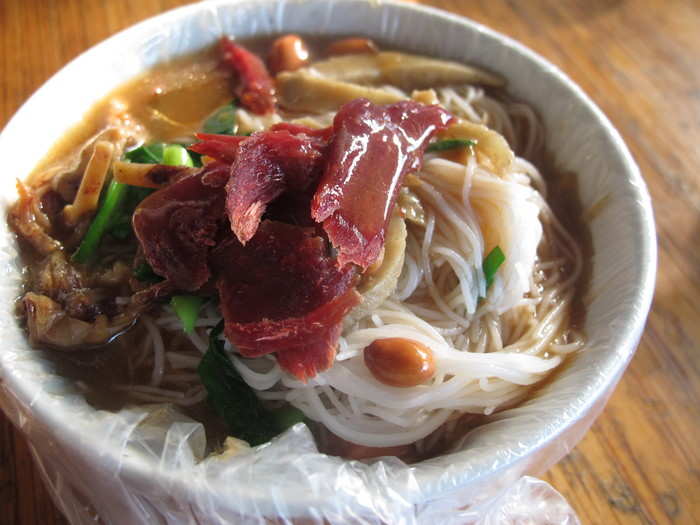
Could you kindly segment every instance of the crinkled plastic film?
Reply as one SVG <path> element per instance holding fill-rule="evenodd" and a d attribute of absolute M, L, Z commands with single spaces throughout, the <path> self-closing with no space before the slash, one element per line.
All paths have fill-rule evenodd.
<path fill-rule="evenodd" d="M 3 220 L 0 226 L 1 316 L 0 405 L 30 441 L 31 450 L 55 501 L 73 524 L 92 523 L 98 515 L 104 523 L 393 523 L 497 524 L 506 523 L 579 523 L 573 511 L 554 488 L 528 475 L 541 473 L 570 451 L 597 416 L 633 354 L 650 305 L 656 264 L 656 244 L 649 196 L 637 168 L 616 131 L 588 98 L 556 69 L 520 45 L 466 20 L 430 9 L 392 2 L 293 0 L 284 2 L 258 1 L 203 2 L 170 12 L 116 35 L 70 63 L 34 95 L 13 118 L 0 137 L 0 154 L 5 160 L 0 186 L 4 208 L 16 198 L 13 179 L 27 176 L 26 158 L 40 159 L 64 131 L 110 90 L 151 65 L 210 44 L 224 33 L 237 37 L 284 32 L 339 34 L 365 34 L 404 49 L 483 65 L 508 77 L 511 94 L 532 104 L 544 119 L 548 147 L 560 169 L 577 174 L 584 211 L 603 201 L 588 225 L 593 238 L 592 279 L 585 297 L 587 349 L 571 357 L 554 379 L 521 406 L 495 414 L 456 445 L 454 452 L 409 467 L 394 457 L 366 463 L 350 462 L 318 453 L 308 429 L 301 423 L 266 445 L 238 454 L 204 457 L 205 429 L 167 405 L 141 407 L 114 413 L 93 410 L 71 384 L 56 374 L 41 352 L 30 349 L 14 317 L 14 301 L 20 285 L 16 245 Z M 39 128 L 26 124 L 39 119 L 46 124 Z"/>

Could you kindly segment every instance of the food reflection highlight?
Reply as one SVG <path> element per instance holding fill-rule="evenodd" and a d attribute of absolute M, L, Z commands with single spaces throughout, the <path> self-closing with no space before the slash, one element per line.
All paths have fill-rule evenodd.
<path fill-rule="evenodd" d="M 579 243 L 556 218 L 547 201 L 547 182 L 530 160 L 541 159 L 543 130 L 532 108 L 509 99 L 501 77 L 471 66 L 380 49 L 362 37 L 325 43 L 287 34 L 271 42 L 251 42 L 249 49 L 224 37 L 217 48 L 156 69 L 111 95 L 93 111 L 89 126 L 68 136 L 26 183 L 17 182 L 20 196 L 8 219 L 20 239 L 28 277 L 21 306 L 31 342 L 74 364 L 76 382 L 97 407 L 108 392 L 121 393 L 119 407 L 129 403 L 171 402 L 206 424 L 211 448 L 219 448 L 226 433 L 257 446 L 302 419 L 310 425 L 322 450 L 356 459 L 386 454 L 414 460 L 443 451 L 473 424 L 469 419 L 514 405 L 584 342 L 571 317 L 584 262 Z M 88 354 L 117 365 L 102 382 L 90 369 Z"/>

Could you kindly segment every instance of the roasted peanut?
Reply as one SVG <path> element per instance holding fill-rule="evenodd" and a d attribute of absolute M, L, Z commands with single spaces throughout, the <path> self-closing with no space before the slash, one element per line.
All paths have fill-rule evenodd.
<path fill-rule="evenodd" d="M 304 66 L 308 63 L 310 55 L 307 45 L 302 38 L 294 34 L 288 34 L 278 38 L 272 43 L 268 57 L 268 66 L 272 74 L 276 74 L 283 71 L 294 71 Z"/>
<path fill-rule="evenodd" d="M 365 38 L 347 38 L 332 42 L 326 49 L 326 54 L 331 55 L 357 54 L 368 53 L 374 53 L 378 52 L 378 49 L 374 42 Z"/>
<path fill-rule="evenodd" d="M 402 387 L 412 387 L 426 382 L 433 376 L 435 369 L 433 354 L 430 348 L 419 342 L 410 339 L 400 338 L 383 338 L 374 341 L 364 349 L 364 361 L 367 367 L 377 380 L 389 386 Z"/>

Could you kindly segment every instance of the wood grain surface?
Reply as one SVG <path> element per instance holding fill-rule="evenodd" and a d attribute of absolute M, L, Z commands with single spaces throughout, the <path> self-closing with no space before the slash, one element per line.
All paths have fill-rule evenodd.
<path fill-rule="evenodd" d="M 564 460 L 543 477 L 564 494 L 586 524 L 700 523 L 700 276 L 700 3 L 696 0 L 510 0 L 475 1 L 446 0 L 423 2 L 461 14 L 517 39 L 558 65 L 593 98 L 623 135 L 640 166 L 653 196 L 659 241 L 659 271 L 654 304 L 639 350 L 608 406 L 582 442 Z M 0 0 L 0 127 L 4 124 L 37 87 L 76 55 L 110 35 L 142 19 L 187 2 L 175 0 Z M 0 524 L 66 524 L 52 503 L 33 464 L 25 439 L 0 415 Z"/>

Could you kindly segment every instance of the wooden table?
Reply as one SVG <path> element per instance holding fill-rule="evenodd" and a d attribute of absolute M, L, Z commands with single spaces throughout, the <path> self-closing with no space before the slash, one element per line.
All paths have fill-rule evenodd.
<path fill-rule="evenodd" d="M 469 17 L 517 39 L 558 65 L 593 98 L 623 135 L 639 163 L 653 197 L 659 237 L 659 273 L 654 304 L 640 348 L 605 411 L 578 447 L 544 477 L 570 500 L 584 524 L 700 523 L 700 222 L 700 4 L 695 0 L 584 0 L 482 1 L 438 0 L 425 2 Z M 182 0 L 0 0 L 0 127 L 4 124 L 31 93 L 73 57 L 106 37 L 142 19 L 187 2 Z M 31 460 L 25 439 L 0 415 L 0 524 L 55 524 L 66 523 L 52 503 Z"/>

